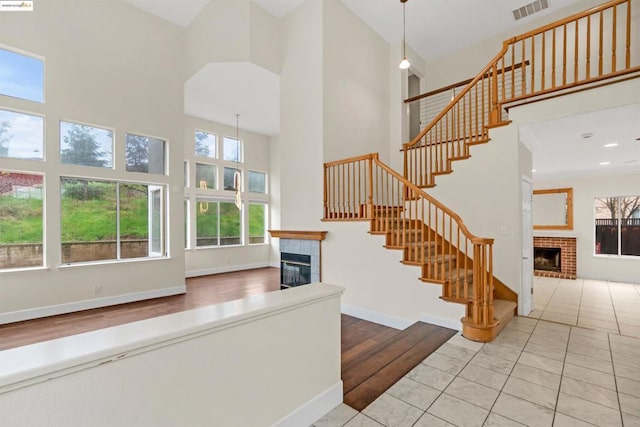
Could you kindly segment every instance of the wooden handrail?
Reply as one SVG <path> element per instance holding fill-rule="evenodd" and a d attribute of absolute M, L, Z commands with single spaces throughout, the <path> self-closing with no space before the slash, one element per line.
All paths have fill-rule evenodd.
<path fill-rule="evenodd" d="M 469 84 L 473 79 L 472 78 L 442 87 L 407 99 L 403 101 L 405 104 L 414 102 L 424 98 L 430 97 L 447 91 L 453 89 L 460 87 L 460 86 Z M 514 64 L 516 65 L 505 67 L 505 70 L 498 70 L 498 74 L 505 72 L 511 71 L 513 69 L 518 69 L 524 66 L 521 64 Z M 528 60 L 524 64 L 525 66 L 530 64 Z"/>

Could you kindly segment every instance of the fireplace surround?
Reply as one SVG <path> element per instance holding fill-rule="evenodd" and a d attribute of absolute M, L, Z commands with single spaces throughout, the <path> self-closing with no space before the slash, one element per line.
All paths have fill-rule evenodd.
<path fill-rule="evenodd" d="M 534 236 L 534 275 L 538 276 L 568 279 L 576 279 L 577 275 L 576 244 L 576 237 L 544 236 Z M 542 269 L 540 264 L 545 264 L 547 268 Z M 536 261 L 538 257 L 538 267 L 535 267 Z M 559 254 L 553 253 L 559 250 Z M 547 260 L 543 262 L 540 258 Z"/>

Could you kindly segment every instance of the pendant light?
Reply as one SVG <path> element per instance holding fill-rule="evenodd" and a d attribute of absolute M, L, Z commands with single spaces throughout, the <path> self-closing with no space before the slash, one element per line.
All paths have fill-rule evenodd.
<path fill-rule="evenodd" d="M 399 68 L 403 70 L 408 69 L 411 65 L 406 55 L 406 17 L 405 10 L 406 2 L 409 0 L 399 0 L 402 4 L 403 10 L 403 57 L 399 65 Z"/>

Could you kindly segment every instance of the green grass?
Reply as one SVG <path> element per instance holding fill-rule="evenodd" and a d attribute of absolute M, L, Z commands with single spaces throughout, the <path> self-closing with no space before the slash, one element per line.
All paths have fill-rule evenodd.
<path fill-rule="evenodd" d="M 43 207 L 42 200 L 17 198 L 10 196 L 0 197 L 0 243 L 41 243 L 43 239 L 43 226 L 42 217 Z"/>

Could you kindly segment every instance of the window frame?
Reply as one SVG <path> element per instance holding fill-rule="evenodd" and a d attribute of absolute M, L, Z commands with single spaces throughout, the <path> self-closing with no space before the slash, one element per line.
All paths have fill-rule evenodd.
<path fill-rule="evenodd" d="M 151 182 L 139 180 L 131 180 L 90 176 L 79 176 L 63 173 L 58 177 L 59 187 L 60 215 L 59 213 L 59 257 L 58 261 L 61 268 L 72 268 L 77 266 L 103 264 L 117 264 L 131 262 L 145 261 L 170 258 L 169 247 L 167 239 L 167 230 L 170 228 L 167 222 L 168 214 L 167 210 L 169 202 L 167 184 L 165 183 Z M 93 260 L 73 262 L 65 262 L 63 259 L 63 251 L 62 246 L 64 243 L 62 236 L 63 231 L 62 192 L 62 180 L 67 179 L 82 181 L 113 183 L 116 185 L 115 215 L 116 235 L 115 241 L 116 249 L 116 257 L 109 259 Z M 121 228 L 120 205 L 120 184 L 143 185 L 147 187 L 147 216 L 148 220 L 147 225 L 147 256 L 139 257 L 129 257 L 123 258 L 121 252 Z M 151 201 L 150 202 L 149 193 L 152 186 L 154 189 L 161 188 L 161 195 L 160 226 L 162 239 L 161 244 L 162 255 L 152 255 L 150 236 L 151 221 L 152 215 L 149 209 Z"/>
<path fill-rule="evenodd" d="M 73 121 L 65 119 L 60 119 L 58 122 L 58 144 L 59 150 L 58 152 L 60 165 L 65 166 L 76 166 L 102 169 L 103 170 L 116 170 L 116 144 L 117 144 L 115 128 L 108 127 L 79 121 Z M 104 167 L 84 165 L 73 163 L 66 163 L 62 161 L 62 122 L 74 125 L 87 126 L 93 128 L 109 131 L 111 131 L 111 167 Z M 125 161 L 125 170 L 126 168 L 126 159 Z"/>
<path fill-rule="evenodd" d="M 617 253 L 615 254 L 598 253 L 597 250 L 598 245 L 597 236 L 597 222 L 596 206 L 597 200 L 601 199 L 614 198 L 619 199 L 629 197 L 640 197 L 640 194 L 636 195 L 628 195 L 606 196 L 598 196 L 594 197 L 593 202 L 593 256 L 600 258 L 628 259 L 633 260 L 640 260 L 640 254 L 638 255 L 622 254 L 622 219 L 620 213 L 620 205 L 619 201 L 616 205 L 617 212 L 615 218 L 617 223 L 616 225 Z"/>
<path fill-rule="evenodd" d="M 0 98 L 5 97 L 16 100 L 30 102 L 35 104 L 44 105 L 46 104 L 47 82 L 46 83 L 47 69 L 46 59 L 44 56 L 40 55 L 21 49 L 1 43 L 0 44 L 0 49 L 16 54 L 35 59 L 41 61 L 42 65 L 42 101 L 38 101 L 6 94 L 0 92 Z"/>
<path fill-rule="evenodd" d="M 47 119 L 45 114 L 37 113 L 33 111 L 28 111 L 9 107 L 4 104 L 0 104 L 0 110 L 18 114 L 42 118 L 42 158 L 26 158 L 5 156 L 0 156 L 0 159 L 5 159 L 15 161 L 30 161 L 37 162 L 40 164 L 44 164 L 47 160 L 47 140 L 46 136 L 47 132 Z"/>
<path fill-rule="evenodd" d="M 124 155 L 124 171 L 127 173 L 143 174 L 148 175 L 164 176 L 168 176 L 170 168 L 169 161 L 170 156 L 169 149 L 169 142 L 167 138 L 159 137 L 133 131 L 124 131 L 124 143 L 123 147 Z M 128 169 L 127 158 L 127 151 L 128 137 L 129 135 L 158 140 L 163 142 L 163 172 L 161 173 L 146 171 L 133 171 Z"/>

